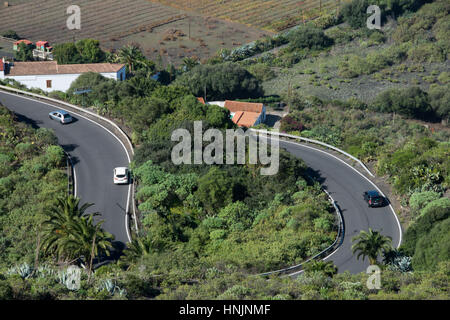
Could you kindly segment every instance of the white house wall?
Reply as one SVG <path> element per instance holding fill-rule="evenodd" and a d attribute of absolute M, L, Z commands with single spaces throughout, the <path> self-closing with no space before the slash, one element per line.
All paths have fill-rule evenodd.
<path fill-rule="evenodd" d="M 44 91 L 48 92 L 57 91 L 61 91 L 65 92 L 69 89 L 71 85 L 81 74 L 58 74 L 56 75 L 47 75 L 25 76 L 6 76 L 5 78 L 13 79 L 19 82 L 24 85 L 29 89 L 34 88 L 38 88 Z M 99 73 L 104 77 L 116 80 L 120 80 L 125 79 L 125 67 L 116 73 Z M 52 80 L 52 88 L 47 88 L 47 80 Z"/>

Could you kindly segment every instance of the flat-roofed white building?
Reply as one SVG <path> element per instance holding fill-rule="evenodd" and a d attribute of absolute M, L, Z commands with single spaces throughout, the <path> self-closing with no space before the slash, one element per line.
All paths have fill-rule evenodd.
<path fill-rule="evenodd" d="M 11 63 L 0 60 L 0 79 L 13 79 L 24 85 L 28 88 L 39 88 L 46 92 L 57 91 L 67 91 L 75 80 L 83 73 L 92 72 L 98 73 L 107 78 L 122 81 L 126 79 L 126 69 L 124 64 L 99 63 L 93 64 L 74 64 L 60 65 L 55 61 L 27 62 L 17 62 Z"/>

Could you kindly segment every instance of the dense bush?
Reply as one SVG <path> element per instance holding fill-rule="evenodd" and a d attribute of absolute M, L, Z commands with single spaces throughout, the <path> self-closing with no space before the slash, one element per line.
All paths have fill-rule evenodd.
<path fill-rule="evenodd" d="M 36 236 L 38 229 L 44 218 L 43 211 L 53 204 L 58 196 L 64 196 L 67 191 L 67 179 L 65 165 L 65 158 L 62 148 L 56 145 L 57 139 L 51 130 L 42 128 L 37 130 L 15 121 L 13 116 L 7 109 L 0 105 L 0 245 L 0 267 L 14 264 L 19 261 L 33 261 L 35 256 Z M 9 292 L 7 286 L 3 286 L 0 291 Z"/>
<path fill-rule="evenodd" d="M 255 76 L 255 78 L 261 82 L 273 79 L 275 77 L 275 73 L 274 72 L 270 67 L 266 65 L 261 63 L 257 63 L 252 65 L 248 67 L 248 71 Z"/>
<path fill-rule="evenodd" d="M 227 63 L 212 65 L 199 65 L 189 72 L 184 74 L 176 80 L 176 84 L 184 86 L 190 89 L 191 93 L 196 96 L 206 96 L 209 101 L 242 98 L 255 98 L 263 95 L 263 91 L 258 80 L 248 71 L 237 64 L 229 62 Z"/>
<path fill-rule="evenodd" d="M 304 130 L 304 126 L 301 121 L 301 119 L 292 114 L 282 117 L 280 130 L 283 132 L 288 132 L 295 131 L 300 132 Z"/>
<path fill-rule="evenodd" d="M 323 30 L 308 25 L 299 28 L 289 34 L 289 46 L 291 50 L 294 50 L 308 48 L 314 50 L 319 50 L 331 46 L 333 43 L 332 39 L 328 37 L 324 34 Z"/>
<path fill-rule="evenodd" d="M 442 201 L 441 199 L 442 204 L 440 205 L 433 204 L 426 210 L 422 210 L 423 214 L 410 226 L 405 234 L 404 241 L 402 245 L 407 254 L 413 256 L 415 252 L 418 241 L 423 237 L 430 233 L 433 227 L 442 221 L 447 220 L 450 216 L 450 208 L 449 199 L 443 198 L 447 200 Z"/>
<path fill-rule="evenodd" d="M 450 218 L 447 219 L 435 224 L 431 230 L 426 234 L 422 235 L 417 242 L 415 252 L 412 261 L 413 267 L 417 270 L 436 270 L 437 268 L 438 262 L 450 260 Z M 447 210 L 450 210 L 449 206 Z"/>
<path fill-rule="evenodd" d="M 366 25 L 366 22 L 368 15 L 366 12 L 369 5 L 373 4 L 366 0 L 353 0 L 352 2 L 346 3 L 342 9 L 341 13 L 343 17 L 344 21 L 346 21 L 351 27 L 356 28 L 360 28 Z"/>
<path fill-rule="evenodd" d="M 20 39 L 19 35 L 14 31 L 12 30 L 8 30 L 3 32 L 2 31 L 1 36 L 8 38 L 15 39 L 13 40 L 18 40 Z"/>
<path fill-rule="evenodd" d="M 98 63 L 106 61 L 106 54 L 101 49 L 98 40 L 90 39 L 83 39 L 73 43 L 64 43 L 55 45 L 53 49 L 53 54 L 56 60 L 60 64 L 69 64 L 92 63 Z"/>
<path fill-rule="evenodd" d="M 401 114 L 413 118 L 433 120 L 436 117 L 430 105 L 428 95 L 418 87 L 411 87 L 404 89 L 393 89 L 387 90 L 378 95 L 371 107 L 371 109 L 383 112 Z"/>
<path fill-rule="evenodd" d="M 345 4 L 341 12 L 344 20 L 348 23 L 354 28 L 360 28 L 366 26 L 366 21 L 369 16 L 367 13 L 367 8 L 371 5 L 378 5 L 383 13 L 383 18 L 389 15 L 393 15 L 397 16 L 403 13 L 410 11 L 416 11 L 425 3 L 430 1 L 424 0 L 376 0 L 372 1 L 364 0 L 354 0 L 349 3 Z"/>
<path fill-rule="evenodd" d="M 448 121 L 450 117 L 450 84 L 444 86 L 434 85 L 430 86 L 429 93 L 428 95 L 430 100 L 430 104 L 436 115 L 441 119 Z"/>
<path fill-rule="evenodd" d="M 440 198 L 440 194 L 436 192 L 432 191 L 426 191 L 424 192 L 417 192 L 412 194 L 410 198 L 409 202 L 411 209 L 418 211 L 422 209 L 429 203 Z"/>

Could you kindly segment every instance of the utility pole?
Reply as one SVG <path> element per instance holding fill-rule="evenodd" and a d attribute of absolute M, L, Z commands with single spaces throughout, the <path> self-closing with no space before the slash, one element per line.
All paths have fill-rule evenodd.
<path fill-rule="evenodd" d="M 207 100 L 206 99 L 207 94 L 206 91 L 206 82 L 204 85 L 204 96 L 205 104 Z"/>
<path fill-rule="evenodd" d="M 189 32 L 188 30 L 189 36 L 188 34 L 190 40 L 191 38 L 191 15 L 189 14 L 188 20 L 189 28 Z M 191 0 L 189 0 L 189 11 L 192 11 L 191 4 Z"/>

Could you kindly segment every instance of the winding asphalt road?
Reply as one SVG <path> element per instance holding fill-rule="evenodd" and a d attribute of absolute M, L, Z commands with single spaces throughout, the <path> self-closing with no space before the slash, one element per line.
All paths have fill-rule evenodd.
<path fill-rule="evenodd" d="M 16 114 L 20 120 L 28 123 L 35 127 L 43 127 L 53 129 L 58 138 L 58 142 L 71 157 L 73 162 L 76 181 L 76 196 L 80 198 L 82 204 L 87 202 L 95 204 L 87 212 L 98 212 L 102 215 L 97 220 L 105 220 L 103 228 L 115 236 L 115 241 L 123 243 L 129 242 L 126 211 L 128 196 L 131 186 L 119 186 L 113 184 L 113 168 L 123 166 L 128 166 L 129 160 L 125 149 L 112 134 L 93 122 L 71 112 L 76 121 L 70 124 L 62 125 L 48 117 L 49 112 L 56 110 L 60 108 L 20 96 L 14 95 L 0 91 L 0 103 Z"/>
<path fill-rule="evenodd" d="M 0 103 L 16 113 L 22 120 L 31 124 L 36 127 L 44 127 L 54 129 L 60 144 L 73 157 L 77 183 L 77 196 L 81 198 L 83 202 L 95 203 L 93 210 L 100 212 L 105 221 L 104 228 L 115 236 L 116 240 L 126 243 L 129 239 L 126 215 L 127 197 L 130 187 L 113 185 L 112 179 L 113 167 L 126 166 L 129 162 L 126 151 L 113 135 L 91 121 L 76 115 L 77 122 L 63 126 L 48 118 L 48 113 L 56 108 L 55 107 L 23 97 L 0 92 Z M 333 261 L 338 267 L 340 272 L 349 271 L 353 273 L 364 272 L 369 264 L 367 260 L 357 260 L 351 251 L 351 238 L 361 231 L 371 228 L 391 237 L 393 245 L 397 247 L 401 241 L 401 227 L 393 212 L 389 206 L 378 208 L 369 208 L 361 196 L 364 191 L 374 189 L 374 185 L 366 178 L 341 160 L 325 152 L 312 147 L 296 143 L 281 141 L 280 146 L 295 156 L 303 159 L 310 168 L 312 174 L 316 176 L 341 209 L 344 218 L 345 232 L 343 244 L 325 260 Z"/>
<path fill-rule="evenodd" d="M 315 176 L 330 195 L 334 199 L 341 210 L 344 219 L 345 231 L 343 243 L 337 250 L 324 259 L 326 261 L 333 261 L 338 268 L 340 272 L 348 271 L 352 273 L 365 272 L 369 264 L 368 259 L 362 260 L 362 256 L 358 261 L 351 251 L 352 238 L 360 233 L 361 229 L 366 231 L 370 228 L 392 238 L 392 245 L 397 248 L 401 241 L 402 233 L 400 224 L 390 206 L 386 206 L 378 208 L 369 208 L 362 195 L 364 191 L 377 189 L 366 177 L 365 177 L 343 161 L 332 155 L 316 148 L 292 142 L 280 141 L 280 147 L 285 149 L 292 154 L 304 160 L 308 166 L 311 174 Z"/>

